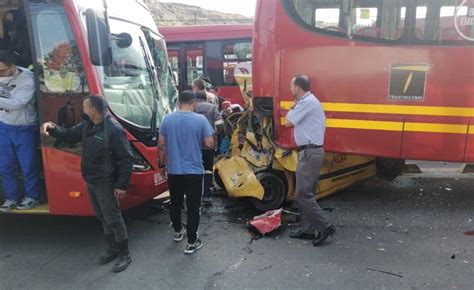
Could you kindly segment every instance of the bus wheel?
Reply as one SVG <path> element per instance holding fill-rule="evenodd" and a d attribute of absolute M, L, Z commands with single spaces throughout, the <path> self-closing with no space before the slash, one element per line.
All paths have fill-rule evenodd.
<path fill-rule="evenodd" d="M 405 160 L 401 159 L 378 158 L 376 158 L 375 165 L 376 163 L 377 176 L 382 179 L 390 181 L 393 180 L 400 175 L 401 175 L 404 169 L 405 164 Z"/>
<path fill-rule="evenodd" d="M 254 207 L 258 210 L 262 211 L 266 211 L 276 209 L 280 207 L 285 199 L 287 190 L 286 185 L 285 178 L 284 174 L 277 171 L 262 171 L 255 174 L 262 185 L 264 189 L 264 196 L 262 200 L 259 200 L 255 198 L 251 198 L 251 202 Z"/>

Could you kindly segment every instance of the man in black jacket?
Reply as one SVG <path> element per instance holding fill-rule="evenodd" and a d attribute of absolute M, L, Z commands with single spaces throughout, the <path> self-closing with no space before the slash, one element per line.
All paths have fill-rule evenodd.
<path fill-rule="evenodd" d="M 102 222 L 105 238 L 108 243 L 108 250 L 98 259 L 98 264 L 106 264 L 118 258 L 113 268 L 114 273 L 125 270 L 131 262 L 131 257 L 128 247 L 128 237 L 126 227 L 117 201 L 125 197 L 133 167 L 133 155 L 123 127 L 106 112 L 107 105 L 103 97 L 91 95 L 85 98 L 83 105 L 84 113 L 90 118 L 71 128 L 65 128 L 48 121 L 42 125 L 41 130 L 43 135 L 59 138 L 71 143 L 82 141 L 82 152 L 81 169 L 82 175 L 88 186 L 89 196 L 98 219 Z"/>

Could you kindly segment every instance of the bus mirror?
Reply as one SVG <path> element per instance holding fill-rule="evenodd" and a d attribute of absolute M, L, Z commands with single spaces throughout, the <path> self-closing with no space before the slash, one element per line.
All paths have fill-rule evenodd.
<path fill-rule="evenodd" d="M 107 66 L 112 64 L 112 55 L 109 40 L 109 31 L 106 20 L 103 14 L 101 15 L 96 13 L 96 11 L 92 9 L 87 9 L 86 12 L 87 34 L 88 34 L 89 51 L 90 57 L 92 64 L 100 66 Z"/>
<path fill-rule="evenodd" d="M 124 49 L 130 47 L 133 41 L 132 36 L 128 33 L 124 33 L 121 33 L 115 38 L 117 47 Z"/>

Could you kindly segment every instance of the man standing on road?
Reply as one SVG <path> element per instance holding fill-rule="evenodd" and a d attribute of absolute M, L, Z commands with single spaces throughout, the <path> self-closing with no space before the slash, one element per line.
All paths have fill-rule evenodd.
<path fill-rule="evenodd" d="M 203 193 L 202 200 L 203 205 L 210 205 L 211 203 L 210 194 L 211 196 L 211 188 L 213 181 L 213 170 L 215 151 L 215 147 L 217 144 L 217 136 L 218 135 L 214 134 L 214 148 L 205 148 L 202 151 L 204 171 L 204 189 Z M 203 115 L 207 119 L 209 123 L 214 129 L 218 128 L 222 130 L 224 124 L 222 119 L 222 115 L 218 111 L 216 106 L 206 101 L 206 91 L 196 91 L 195 93 L 197 98 L 196 113 Z"/>
<path fill-rule="evenodd" d="M 200 217 L 200 207 L 203 190 L 203 176 L 204 170 L 203 166 L 202 153 L 203 147 L 208 148 L 213 148 L 214 144 L 214 140 L 213 135 L 214 131 L 205 117 L 195 113 L 196 105 L 196 96 L 194 92 L 190 91 L 183 91 L 179 97 L 180 106 L 179 111 L 171 113 L 164 118 L 159 131 L 159 167 L 164 169 L 165 165 L 163 162 L 165 153 L 167 154 L 167 161 L 168 183 L 170 194 L 171 205 L 170 210 L 170 216 L 174 232 L 174 241 L 178 242 L 182 241 L 187 230 L 187 234 L 188 243 L 184 251 L 185 254 L 192 254 L 199 250 L 203 244 L 197 235 Z M 181 220 L 181 209 L 186 194 L 187 216 L 187 229 L 183 226 Z"/>
<path fill-rule="evenodd" d="M 293 106 L 286 116 L 286 127 L 294 127 L 294 137 L 297 147 L 298 155 L 298 159 L 296 171 L 296 193 L 300 216 L 301 227 L 299 231 L 290 233 L 290 238 L 305 239 L 310 239 L 315 247 L 322 244 L 327 238 L 335 233 L 335 228 L 329 221 L 326 215 L 317 202 L 315 196 L 319 178 L 320 172 L 324 157 L 324 149 L 323 149 L 326 118 L 322 107 L 319 101 L 310 91 L 310 79 L 305 75 L 297 75 L 292 80 L 290 86 L 291 93 L 296 100 Z M 316 231 L 318 231 L 318 235 L 314 236 Z"/>
<path fill-rule="evenodd" d="M 207 96 L 207 102 L 208 102 L 214 105 L 218 106 L 219 104 L 217 96 L 210 92 L 206 90 L 206 82 L 204 79 L 200 78 L 201 79 L 195 79 L 192 84 L 192 88 L 194 92 L 199 91 L 205 91 Z"/>
<path fill-rule="evenodd" d="M 0 176 L 2 177 L 5 201 L 0 207 L 0 211 L 4 212 L 8 212 L 15 208 L 21 210 L 30 209 L 37 206 L 39 197 L 39 177 L 38 154 L 37 150 L 38 142 L 38 119 L 36 107 L 34 77 L 33 73 L 24 68 L 15 66 L 15 56 L 10 51 L 2 51 L 0 54 Z M 19 193 L 17 171 L 17 163 L 19 163 L 24 179 L 25 197 L 18 205 Z"/>
<path fill-rule="evenodd" d="M 82 142 L 82 154 L 81 167 L 82 175 L 87 184 L 90 198 L 97 217 L 101 221 L 108 246 L 106 251 L 98 260 L 99 264 L 104 265 L 118 258 L 112 270 L 117 273 L 125 270 L 132 261 L 128 246 L 128 235 L 118 202 L 125 197 L 133 167 L 133 155 L 123 127 L 108 114 L 106 101 L 100 96 L 91 95 L 85 98 L 83 105 L 84 112 L 89 119 L 71 128 L 65 128 L 48 121 L 41 126 L 42 135 L 63 139 L 69 143 Z"/>

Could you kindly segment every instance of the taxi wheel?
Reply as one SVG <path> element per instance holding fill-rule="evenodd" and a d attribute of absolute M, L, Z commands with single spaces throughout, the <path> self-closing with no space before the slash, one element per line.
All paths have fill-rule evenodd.
<path fill-rule="evenodd" d="M 214 181 L 218 186 L 224 190 L 225 190 L 225 187 L 221 178 L 218 173 L 218 171 L 216 168 L 214 171 Z"/>
<path fill-rule="evenodd" d="M 256 173 L 257 177 L 264 189 L 264 196 L 262 200 L 259 200 L 255 198 L 251 198 L 251 202 L 254 207 L 258 210 L 262 211 L 266 211 L 275 209 L 279 208 L 282 204 L 286 197 L 287 190 L 286 181 L 285 175 L 281 172 L 272 170 L 270 171 L 263 171 Z"/>

